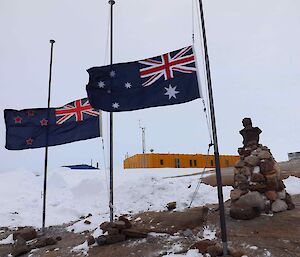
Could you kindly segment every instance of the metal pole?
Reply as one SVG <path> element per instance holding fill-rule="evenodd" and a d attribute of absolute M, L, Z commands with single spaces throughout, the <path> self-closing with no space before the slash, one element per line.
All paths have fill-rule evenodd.
<path fill-rule="evenodd" d="M 46 143 L 45 152 L 44 171 L 44 181 L 43 200 L 43 208 L 42 227 L 43 232 L 45 228 L 46 208 L 46 203 L 47 183 L 47 176 L 48 156 L 48 126 L 47 129 Z M 51 39 L 50 42 L 51 46 L 50 61 L 49 75 L 48 94 L 48 102 L 47 106 L 48 110 L 47 115 L 47 120 L 49 120 L 49 112 L 50 104 L 51 88 L 52 72 L 53 52 L 53 46 L 55 42 L 55 40 Z"/>
<path fill-rule="evenodd" d="M 207 44 L 206 38 L 205 23 L 204 17 L 203 10 L 202 0 L 199 0 L 202 29 L 205 57 L 206 71 L 208 86 L 209 101 L 211 118 L 211 123 L 213 136 L 214 150 L 216 173 L 218 196 L 220 216 L 221 231 L 221 235 L 223 244 L 223 256 L 227 255 L 228 251 L 227 238 L 226 226 L 225 215 L 225 211 L 223 197 L 222 186 L 222 182 L 220 166 L 220 162 L 218 146 L 216 126 L 215 113 L 214 108 L 213 95 L 211 78 L 209 60 Z"/>
<path fill-rule="evenodd" d="M 110 210 L 110 222 L 113 222 L 113 211 L 114 213 L 113 206 L 113 112 L 110 112 L 110 200 L 109 204 Z M 115 1 L 113 0 L 109 0 L 110 8 L 110 63 L 112 66 L 113 62 L 113 6 L 115 3 Z"/>

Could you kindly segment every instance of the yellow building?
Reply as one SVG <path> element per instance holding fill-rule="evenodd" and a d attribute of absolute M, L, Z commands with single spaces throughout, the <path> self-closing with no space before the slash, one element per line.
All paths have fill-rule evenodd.
<path fill-rule="evenodd" d="M 211 168 L 215 168 L 215 164 L 214 155 L 194 154 L 171 154 L 149 153 L 144 154 L 137 154 L 133 156 L 129 157 L 124 160 L 124 169 L 137 168 L 205 168 L 203 167 Z M 220 155 L 220 164 L 221 168 L 226 167 L 232 167 L 239 158 L 239 155 Z"/>

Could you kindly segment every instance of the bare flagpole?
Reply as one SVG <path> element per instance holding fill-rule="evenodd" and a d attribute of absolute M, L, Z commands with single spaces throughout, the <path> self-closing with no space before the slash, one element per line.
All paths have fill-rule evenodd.
<path fill-rule="evenodd" d="M 48 127 L 47 129 L 47 134 L 45 152 L 44 172 L 44 181 L 43 200 L 43 212 L 42 223 L 42 227 L 43 233 L 45 228 L 46 208 L 46 203 L 47 183 L 47 176 L 48 156 Z M 49 78 L 48 91 L 48 102 L 47 106 L 48 110 L 47 116 L 47 120 L 49 120 L 49 111 L 50 105 L 51 89 L 52 73 L 53 53 L 53 46 L 55 42 L 55 40 L 51 39 L 50 42 L 51 46 L 50 59 Z"/>
<path fill-rule="evenodd" d="M 214 108 L 213 95 L 211 78 L 208 51 L 207 44 L 205 27 L 205 23 L 203 9 L 202 0 L 199 0 L 200 11 L 202 28 L 202 33 L 204 46 L 205 58 L 206 71 L 208 86 L 209 102 L 210 108 L 211 122 L 213 138 L 214 151 L 216 171 L 216 175 L 218 192 L 218 196 L 220 216 L 221 234 L 223 245 L 223 256 L 227 255 L 228 251 L 227 238 L 226 225 L 225 216 L 225 212 L 223 196 L 222 187 L 222 182 L 220 166 L 220 162 L 218 146 L 216 126 L 215 113 Z"/>
<path fill-rule="evenodd" d="M 113 211 L 114 213 L 113 206 L 113 112 L 110 112 L 110 198 L 109 202 L 110 214 L 110 222 L 113 222 L 113 215 L 114 217 Z M 113 6 L 115 3 L 115 1 L 113 0 L 109 0 L 110 8 L 110 63 L 112 66 L 113 62 Z"/>

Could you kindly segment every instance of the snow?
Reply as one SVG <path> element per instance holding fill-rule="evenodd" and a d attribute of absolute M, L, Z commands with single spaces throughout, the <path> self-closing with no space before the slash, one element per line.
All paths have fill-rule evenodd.
<path fill-rule="evenodd" d="M 3 244 L 13 244 L 14 242 L 13 238 L 13 234 L 10 234 L 7 238 L 0 240 L 0 245 Z"/>
<path fill-rule="evenodd" d="M 96 170 L 71 170 L 64 167 L 48 171 L 47 204 L 46 226 L 62 224 L 77 220 L 91 212 L 92 216 L 82 220 L 69 227 L 69 229 L 78 232 L 86 230 L 95 230 L 94 234 L 99 236 L 102 232 L 97 228 L 101 222 L 109 220 L 109 211 L 108 202 L 109 198 L 107 172 Z M 146 211 L 157 211 L 164 210 L 167 203 L 173 201 L 177 201 L 177 210 L 181 210 L 189 206 L 191 199 L 196 188 L 200 175 L 171 178 L 169 177 L 185 174 L 189 174 L 202 171 L 198 169 L 133 169 L 131 170 L 115 170 L 114 175 L 114 211 L 116 215 Z M 0 192 L 1 196 L 0 203 L 1 208 L 0 213 L 1 227 L 29 226 L 41 227 L 42 221 L 42 204 L 43 176 L 41 172 L 22 170 L 9 171 L 11 172 L 0 171 Z M 192 206 L 198 206 L 210 203 L 217 203 L 217 189 L 202 183 Z M 290 177 L 284 181 L 289 194 L 300 194 L 300 178 Z M 229 199 L 231 187 L 223 187 L 224 200 Z M 86 219 L 90 221 L 90 225 L 83 223 Z"/>
<path fill-rule="evenodd" d="M 202 257 L 204 256 L 200 253 L 199 252 L 197 249 L 192 249 L 194 250 L 190 250 L 185 254 L 168 254 L 161 257 Z"/>
<path fill-rule="evenodd" d="M 72 248 L 71 251 L 72 252 L 82 254 L 81 257 L 82 255 L 87 256 L 88 254 L 89 249 L 87 241 L 85 241 L 85 242 L 79 245 Z"/>

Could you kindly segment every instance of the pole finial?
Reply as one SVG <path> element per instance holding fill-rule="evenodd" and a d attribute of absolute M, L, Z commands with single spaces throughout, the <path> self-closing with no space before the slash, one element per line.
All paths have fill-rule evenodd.
<path fill-rule="evenodd" d="M 55 40 L 51 39 L 50 38 L 50 42 L 51 44 L 55 43 Z"/>
<path fill-rule="evenodd" d="M 107 2 L 111 5 L 114 5 L 115 3 L 115 1 L 114 0 L 110 0 Z"/>

